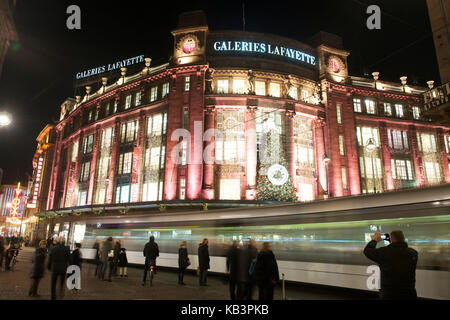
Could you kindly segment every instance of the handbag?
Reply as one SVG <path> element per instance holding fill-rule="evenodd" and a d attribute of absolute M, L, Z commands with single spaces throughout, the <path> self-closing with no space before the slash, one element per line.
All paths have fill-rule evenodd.
<path fill-rule="evenodd" d="M 190 260 L 191 259 L 187 258 L 187 266 L 190 266 L 191 264 Z"/>

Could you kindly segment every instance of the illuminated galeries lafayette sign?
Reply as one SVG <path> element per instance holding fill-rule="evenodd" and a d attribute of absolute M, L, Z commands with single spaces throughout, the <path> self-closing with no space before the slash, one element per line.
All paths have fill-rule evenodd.
<path fill-rule="evenodd" d="M 135 57 L 134 57 L 115 62 L 115 63 L 110 64 L 101 66 L 80 72 L 79 71 L 76 75 L 76 79 L 81 79 L 86 78 L 91 76 L 95 76 L 100 74 L 122 68 L 123 67 L 127 67 L 134 64 L 140 63 L 145 61 L 144 56 L 145 55 L 140 55 Z"/>
<path fill-rule="evenodd" d="M 295 60 L 307 63 L 314 66 L 316 65 L 316 57 L 296 49 L 286 47 L 262 42 L 236 41 L 216 41 L 213 45 L 214 51 L 219 52 L 231 51 L 240 52 L 258 53 L 263 54 L 267 54 L 285 57 Z"/>

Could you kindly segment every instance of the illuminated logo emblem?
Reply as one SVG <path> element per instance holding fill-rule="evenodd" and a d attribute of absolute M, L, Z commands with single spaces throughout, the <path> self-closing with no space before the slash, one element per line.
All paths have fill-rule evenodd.
<path fill-rule="evenodd" d="M 340 67 L 338 61 L 335 59 L 331 59 L 330 61 L 330 65 L 331 69 L 334 73 L 338 73 L 340 71 Z"/>
<path fill-rule="evenodd" d="M 270 182 L 275 185 L 282 185 L 286 183 L 288 179 L 288 175 L 289 175 L 287 170 L 284 166 L 277 164 L 273 164 L 268 170 L 268 171 L 267 175 Z"/>
<path fill-rule="evenodd" d="M 194 39 L 193 38 L 189 38 L 187 39 L 186 39 L 183 45 L 183 49 L 184 53 L 188 54 L 193 52 L 196 48 L 196 44 Z"/>

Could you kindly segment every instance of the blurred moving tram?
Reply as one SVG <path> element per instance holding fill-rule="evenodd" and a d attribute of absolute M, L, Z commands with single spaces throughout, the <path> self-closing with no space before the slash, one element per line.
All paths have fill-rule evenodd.
<path fill-rule="evenodd" d="M 450 185 L 387 193 L 346 197 L 312 202 L 190 212 L 141 214 L 125 216 L 87 217 L 75 225 L 75 237 L 82 241 L 83 257 L 89 259 L 94 257 L 93 245 L 96 240 L 101 241 L 110 236 L 121 240 L 122 246 L 127 249 L 128 261 L 133 264 L 144 264 L 143 248 L 150 236 L 154 235 L 161 251 L 156 265 L 178 268 L 178 248 L 181 241 L 187 241 L 189 255 L 192 263 L 190 269 L 197 269 L 197 248 L 203 238 L 208 238 L 211 261 L 211 272 L 226 273 L 225 252 L 234 239 L 242 243 L 253 237 L 257 242 L 259 251 L 262 242 L 271 241 L 274 253 L 278 261 L 280 274 L 284 273 L 287 281 L 369 290 L 367 283 L 372 273 L 368 273 L 368 267 L 376 264 L 363 256 L 363 249 L 375 231 L 389 233 L 397 228 L 404 232 L 408 245 L 420 252 L 416 275 L 416 287 L 420 298 L 450 299 Z M 389 244 L 382 241 L 378 246 Z"/>

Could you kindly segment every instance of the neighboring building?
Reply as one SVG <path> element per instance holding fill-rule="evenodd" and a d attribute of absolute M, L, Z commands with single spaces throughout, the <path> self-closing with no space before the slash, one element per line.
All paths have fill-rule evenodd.
<path fill-rule="evenodd" d="M 18 41 L 18 36 L 15 27 L 12 15 L 16 4 L 16 0 L 0 0 L 0 76 L 1 76 L 4 60 L 9 48 L 11 41 Z"/>
<path fill-rule="evenodd" d="M 19 198 L 20 202 L 18 205 L 16 219 L 11 219 L 13 201 L 16 195 L 17 185 L 2 185 L 0 188 L 0 235 L 9 236 L 20 233 L 23 214 L 25 209 L 25 205 L 27 197 L 27 191 L 25 187 L 19 187 L 20 191 Z"/>
<path fill-rule="evenodd" d="M 425 105 L 425 114 L 434 121 L 443 125 L 450 126 L 450 1 L 438 0 L 427 0 L 428 12 L 433 33 L 433 37 L 439 69 L 441 80 L 441 85 L 435 87 L 433 80 L 428 81 L 429 89 L 424 95 Z"/>
<path fill-rule="evenodd" d="M 48 191 L 52 168 L 52 163 L 54 155 L 55 131 L 54 125 L 47 125 L 42 131 L 37 138 L 37 148 L 33 160 L 33 174 L 29 183 L 27 192 L 28 196 L 27 207 L 25 212 L 26 226 L 24 229 L 24 234 L 28 234 L 31 240 L 33 240 L 38 227 L 38 218 L 34 216 L 35 214 L 46 210 Z"/>
<path fill-rule="evenodd" d="M 405 76 L 399 84 L 379 80 L 379 73 L 374 73 L 374 80 L 348 76 L 347 51 L 343 50 L 342 38 L 322 31 L 306 44 L 292 39 L 267 34 L 237 31 L 209 31 L 204 15 L 200 11 L 180 15 L 178 28 L 172 32 L 174 39 L 174 56 L 167 64 L 151 67 L 149 58 L 141 73 L 127 75 L 124 68 L 121 77 L 103 85 L 92 93 L 88 86 L 86 96 L 67 100 L 61 108 L 61 120 L 56 126 L 55 150 L 46 210 L 71 215 L 87 208 L 117 211 L 117 204 L 133 208 L 145 202 L 148 209 L 140 209 L 140 213 L 158 209 L 158 204 L 163 203 L 177 210 L 205 202 L 213 206 L 251 205 L 257 203 L 258 177 L 270 173 L 258 171 L 261 166 L 261 152 L 266 146 L 268 129 L 278 133 L 287 165 L 275 179 L 282 179 L 286 171 L 295 188 L 298 201 L 302 201 L 388 191 L 450 182 L 450 128 L 429 121 L 423 117 L 423 94 L 427 88 L 408 85 Z M 59 222 L 64 222 L 64 233 L 76 216 L 57 221 L 57 228 L 45 230 L 61 230 Z M 204 151 L 213 149 L 213 160 L 209 162 L 202 161 Z M 212 129 L 221 130 L 222 137 L 201 136 Z M 369 154 L 367 146 L 371 138 L 375 150 Z"/>

